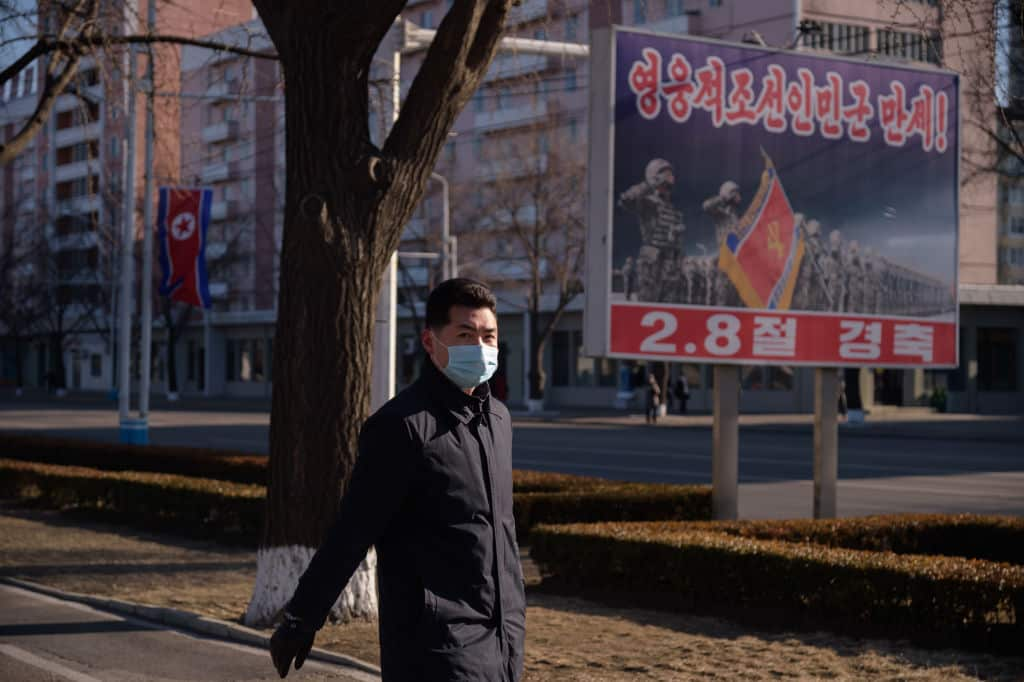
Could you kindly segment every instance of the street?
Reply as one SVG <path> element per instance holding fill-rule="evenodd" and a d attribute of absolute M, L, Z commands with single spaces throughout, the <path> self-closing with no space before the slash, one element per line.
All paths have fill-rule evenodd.
<path fill-rule="evenodd" d="M 841 516 L 904 512 L 964 512 L 1024 515 L 1024 422 L 1018 418 L 961 420 L 950 418 L 904 422 L 878 422 L 860 427 L 842 425 L 840 434 L 838 510 Z M 516 419 L 513 454 L 515 467 L 635 481 L 678 483 L 711 483 L 711 430 L 707 418 L 674 418 L 656 427 L 646 427 L 639 418 L 615 417 L 554 421 Z M 777 518 L 811 516 L 812 505 L 812 430 L 805 417 L 761 416 L 740 430 L 740 516 L 746 518 Z M 260 453 L 266 453 L 270 415 L 256 411 L 179 410 L 157 410 L 150 417 L 150 441 L 159 444 L 195 446 Z M 40 431 L 55 435 L 117 441 L 117 416 L 113 410 L 70 405 L 58 410 L 49 405 L 17 406 L 7 402 L 0 407 L 0 431 Z"/>
<path fill-rule="evenodd" d="M 134 619 L 117 616 L 79 604 L 60 600 L 6 585 L 0 585 L 0 679 L 22 682 L 41 682 L 59 679 L 73 682 L 162 681 L 279 680 L 266 650 L 200 637 Z M 365 680 L 369 675 L 353 676 L 342 667 L 308 660 L 302 671 L 303 680 Z"/>

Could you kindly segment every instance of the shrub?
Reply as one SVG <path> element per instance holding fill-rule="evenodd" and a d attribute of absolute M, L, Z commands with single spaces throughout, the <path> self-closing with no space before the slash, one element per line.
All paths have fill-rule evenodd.
<path fill-rule="evenodd" d="M 157 530 L 168 530 L 235 543 L 254 544 L 258 541 L 263 516 L 265 491 L 262 486 L 145 472 L 107 472 L 81 467 L 61 466 L 0 459 L 0 497 L 31 499 L 46 507 L 104 513 L 137 526 Z"/>
<path fill-rule="evenodd" d="M 246 518 L 244 527 L 254 529 L 247 541 L 256 542 L 260 525 L 249 502 L 237 500 L 264 499 L 264 486 L 179 475 L 199 466 L 195 458 L 170 456 L 158 452 L 151 460 L 146 449 L 139 448 L 134 460 L 125 460 L 123 454 L 108 455 L 101 449 L 86 449 L 83 459 L 119 468 L 113 471 L 0 459 L 0 497 L 23 497 L 32 485 L 42 493 L 36 501 L 47 506 L 98 509 L 133 516 L 138 510 L 140 524 L 188 530 L 195 526 L 200 530 L 211 528 L 214 535 L 221 534 L 208 518 Z M 607 520 L 704 519 L 710 517 L 710 491 L 707 487 L 617 483 L 599 479 L 526 471 L 515 471 L 514 512 L 520 541 L 525 541 L 533 524 Z M 229 461 L 221 471 L 237 472 L 256 465 L 243 455 L 238 469 Z M 176 465 L 176 473 L 153 473 L 158 464 Z M 145 471 L 120 470 L 131 463 Z M 517 492 L 522 489 L 551 492 Z M 60 451 L 65 458 L 73 450 Z"/>
<path fill-rule="evenodd" d="M 0 455 L 7 458 L 58 465 L 82 466 L 109 471 L 141 471 L 192 476 L 252 484 L 265 484 L 267 480 L 267 456 L 212 449 L 168 446 L 142 446 L 39 435 L 0 433 Z"/>
<path fill-rule="evenodd" d="M 814 543 L 763 539 L 738 531 L 739 524 L 617 523 L 540 526 L 533 529 L 531 555 L 550 576 L 546 583 L 595 596 L 628 597 L 631 603 L 659 608 L 720 615 L 758 624 L 829 628 L 853 634 L 907 637 L 923 644 L 972 646 L 1009 651 L 1018 646 L 1024 631 L 1024 567 L 959 557 L 914 555 L 851 549 Z"/>

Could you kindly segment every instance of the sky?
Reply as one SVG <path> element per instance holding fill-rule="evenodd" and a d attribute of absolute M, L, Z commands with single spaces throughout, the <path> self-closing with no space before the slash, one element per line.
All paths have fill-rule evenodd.
<path fill-rule="evenodd" d="M 34 1 L 27 0 L 4 0 L 0 5 L 0 68 L 5 68 L 11 63 L 30 46 L 28 39 L 17 39 L 23 36 L 30 36 L 34 30 L 34 24 L 19 16 L 20 13 L 28 13 L 35 5 Z"/>

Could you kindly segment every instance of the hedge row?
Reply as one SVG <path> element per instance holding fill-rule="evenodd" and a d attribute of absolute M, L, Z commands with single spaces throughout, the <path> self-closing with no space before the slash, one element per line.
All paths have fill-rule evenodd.
<path fill-rule="evenodd" d="M 522 503 L 527 517 L 537 517 L 532 511 L 534 507 L 551 511 L 552 517 L 541 511 L 541 518 L 546 522 L 615 520 L 710 519 L 710 488 L 703 486 L 656 485 L 620 483 L 599 478 L 516 469 L 513 473 L 514 493 L 530 495 Z M 168 446 L 141 446 L 38 435 L 0 433 L 0 451 L 7 458 L 57 465 L 82 466 L 107 471 L 133 471 L 163 473 L 263 485 L 267 482 L 267 456 L 221 450 Z M 572 497 L 584 493 L 602 493 L 592 502 Z M 636 500 L 646 496 L 652 497 L 649 502 L 638 504 Z M 619 509 L 622 513 L 602 512 L 606 507 Z M 546 493 L 557 494 L 555 498 L 542 497 Z"/>
<path fill-rule="evenodd" d="M 974 515 L 905 514 L 836 520 L 812 520 L 713 522 L 694 524 L 694 528 L 713 530 L 743 537 L 794 542 L 809 542 L 838 548 L 911 554 L 955 556 L 1024 565 L 1024 519 L 1016 517 L 1001 517 Z"/>
<path fill-rule="evenodd" d="M 851 634 L 909 638 L 922 644 L 967 646 L 1006 651 L 1015 650 L 1024 639 L 1024 566 L 956 557 L 914 555 L 850 549 L 807 542 L 760 539 L 736 531 L 740 524 L 695 524 L 664 522 L 583 524 L 535 527 L 532 534 L 531 555 L 549 577 L 546 584 L 605 598 L 619 598 L 657 608 L 718 615 L 763 625 L 798 627 L 826 627 Z M 881 529 L 885 517 L 878 517 L 872 522 Z M 900 517 L 889 517 L 889 521 L 900 527 Z M 845 531 L 841 520 L 830 525 Z"/>
<path fill-rule="evenodd" d="M 0 497 L 29 498 L 49 507 L 99 510 L 124 516 L 142 526 L 183 530 L 252 544 L 258 540 L 265 490 L 263 486 L 148 472 L 113 471 L 0 459 Z M 707 519 L 710 515 L 710 491 L 707 487 L 631 484 L 617 484 L 596 479 L 555 476 L 554 481 L 582 487 L 579 491 L 514 493 L 514 509 L 519 539 L 525 542 L 534 524 L 600 520 Z M 544 475 L 533 472 L 517 472 L 517 476 L 536 482 L 543 480 Z"/>
<path fill-rule="evenodd" d="M 251 484 L 265 485 L 267 481 L 267 456 L 212 449 L 168 446 L 143 446 L 28 434 L 0 433 L 0 452 L 8 458 L 56 465 L 81 466 L 108 471 L 137 471 L 174 474 Z"/>
<path fill-rule="evenodd" d="M 44 507 L 102 513 L 147 529 L 168 530 L 235 543 L 254 544 L 259 538 L 265 505 L 265 490 L 262 486 L 147 472 L 108 472 L 82 467 L 62 466 L 0 459 L 0 497 L 32 500 Z"/>

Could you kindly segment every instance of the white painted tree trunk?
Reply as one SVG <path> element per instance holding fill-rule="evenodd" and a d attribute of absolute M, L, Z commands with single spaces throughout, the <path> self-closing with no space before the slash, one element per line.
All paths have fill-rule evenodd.
<path fill-rule="evenodd" d="M 257 553 L 257 575 L 252 597 L 243 621 L 248 626 L 266 626 L 276 623 L 296 588 L 298 581 L 314 555 L 315 548 L 296 546 L 260 548 Z M 330 620 L 346 622 L 354 618 L 376 618 L 378 610 L 376 579 L 376 559 L 375 550 L 371 548 L 334 605 L 329 615 Z"/>

